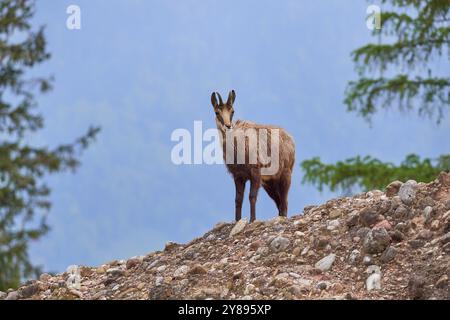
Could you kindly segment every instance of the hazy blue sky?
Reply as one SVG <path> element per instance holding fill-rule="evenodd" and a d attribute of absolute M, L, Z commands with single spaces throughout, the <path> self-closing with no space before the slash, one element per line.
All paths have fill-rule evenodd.
<path fill-rule="evenodd" d="M 175 166 L 170 160 L 170 152 L 175 143 L 170 140 L 170 133 L 177 128 L 193 129 L 193 120 L 202 120 L 205 128 L 214 127 L 214 115 L 210 102 L 210 92 L 218 90 L 225 96 L 229 89 L 236 89 L 235 117 L 283 126 L 295 137 L 297 158 L 290 195 L 289 215 L 300 213 L 305 205 L 322 202 L 335 195 L 327 192 L 321 193 L 311 187 L 301 185 L 302 174 L 298 164 L 304 159 L 319 155 L 324 161 L 334 161 L 365 153 L 396 163 L 412 152 L 432 157 L 448 151 L 449 118 L 440 126 L 411 114 L 381 111 L 374 120 L 372 128 L 356 115 L 347 113 L 342 102 L 346 81 L 356 77 L 350 57 L 350 51 L 372 40 L 365 21 L 367 3 L 363 1 L 260 1 L 214 1 L 210 0 L 156 1 L 126 1 L 74 0 L 68 1 L 38 1 L 35 24 L 45 24 L 52 59 L 35 71 L 55 76 L 54 90 L 39 99 L 40 107 L 46 118 L 46 127 L 37 138 L 40 143 L 51 145 L 71 141 L 84 132 L 91 123 L 103 127 L 97 141 L 82 157 L 83 165 L 76 174 L 69 173 L 51 177 L 53 207 L 49 216 L 52 232 L 31 247 L 33 261 L 44 265 L 46 270 L 61 271 L 71 264 L 97 265 L 108 260 L 130 257 L 162 248 L 166 241 L 186 242 L 201 235 L 219 221 L 231 221 L 234 216 L 234 183 L 222 165 Z M 275 205 L 262 190 L 257 205 L 257 218 L 266 220 L 276 215 Z M 74 3 L 81 7 L 82 30 L 66 29 L 66 7 Z M 244 203 L 244 217 L 249 217 L 247 194 Z"/>

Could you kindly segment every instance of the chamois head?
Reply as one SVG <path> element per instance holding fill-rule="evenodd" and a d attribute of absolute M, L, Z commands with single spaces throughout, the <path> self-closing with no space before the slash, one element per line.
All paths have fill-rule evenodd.
<path fill-rule="evenodd" d="M 211 102 L 213 106 L 216 116 L 216 122 L 218 126 L 224 130 L 232 128 L 232 120 L 234 113 L 233 105 L 235 100 L 236 95 L 234 90 L 229 92 L 228 98 L 225 104 L 222 99 L 222 98 L 218 92 L 213 92 L 211 96 Z M 219 101 L 216 100 L 218 96 Z"/>

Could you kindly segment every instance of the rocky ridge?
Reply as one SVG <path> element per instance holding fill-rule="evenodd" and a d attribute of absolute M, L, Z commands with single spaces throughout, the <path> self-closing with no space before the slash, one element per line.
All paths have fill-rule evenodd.
<path fill-rule="evenodd" d="M 404 183 L 396 181 L 387 186 L 385 192 L 376 190 L 350 197 L 345 197 L 331 200 L 322 205 L 305 207 L 303 214 L 285 218 L 278 217 L 266 222 L 259 221 L 249 224 L 244 220 L 235 223 L 219 223 L 211 231 L 187 244 L 167 243 L 164 250 L 126 260 L 114 261 L 97 267 L 71 266 L 67 272 L 56 275 L 42 274 L 38 280 L 29 281 L 16 290 L 0 293 L 0 299 L 12 300 L 21 299 L 253 299 L 450 299 L 450 174 L 442 172 L 436 180 L 428 184 L 420 183 L 411 180 Z"/>

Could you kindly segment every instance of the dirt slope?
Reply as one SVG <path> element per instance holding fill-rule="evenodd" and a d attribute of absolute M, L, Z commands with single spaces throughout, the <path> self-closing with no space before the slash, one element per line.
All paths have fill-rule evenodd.
<path fill-rule="evenodd" d="M 278 217 L 266 222 L 257 221 L 249 225 L 244 219 L 237 224 L 219 223 L 202 237 L 185 244 L 168 243 L 164 250 L 121 261 L 114 261 L 98 267 L 78 267 L 69 272 L 53 276 L 44 273 L 39 280 L 26 283 L 17 290 L 0 293 L 0 299 L 450 299 L 450 174 L 442 172 L 435 181 L 428 184 L 409 182 L 393 182 L 386 188 L 386 192 L 372 191 L 352 197 L 333 199 L 320 206 L 305 207 L 303 214 L 286 219 Z"/>

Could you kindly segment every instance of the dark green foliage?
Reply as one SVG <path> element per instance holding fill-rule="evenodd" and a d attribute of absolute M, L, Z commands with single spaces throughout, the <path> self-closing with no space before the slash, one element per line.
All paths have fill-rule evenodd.
<path fill-rule="evenodd" d="M 385 108 L 396 104 L 403 110 L 411 110 L 416 109 L 422 115 L 435 116 L 437 123 L 443 119 L 445 110 L 450 104 L 450 77 L 433 76 L 432 71 L 429 67 L 429 62 L 440 57 L 447 50 L 447 63 L 450 56 L 449 46 L 450 42 L 450 19 L 449 15 L 450 0 L 405 1 L 385 0 L 383 4 L 390 2 L 397 11 L 381 11 L 382 29 L 372 31 L 380 40 L 383 35 L 385 43 L 368 44 L 352 52 L 352 56 L 361 79 L 349 82 L 346 93 L 345 103 L 350 111 L 354 111 L 368 120 L 380 108 Z M 390 70 L 398 73 L 397 65 L 401 68 L 400 74 L 392 77 L 382 76 Z M 450 64 L 446 66 L 450 71 Z M 407 70 L 408 75 L 404 74 Z"/>
<path fill-rule="evenodd" d="M 358 156 L 344 161 L 340 161 L 335 164 L 323 164 L 318 157 L 308 160 L 302 162 L 302 168 L 306 173 L 303 178 L 303 183 L 311 183 L 322 191 L 324 186 L 328 186 L 331 191 L 335 191 L 340 190 L 346 193 L 350 193 L 353 187 L 358 187 L 364 190 L 378 189 L 383 190 L 386 185 L 395 180 L 406 181 L 413 177 L 416 181 L 429 182 L 435 179 L 440 171 L 450 171 L 450 155 L 441 156 L 437 159 L 430 159 L 426 158 L 422 160 L 416 155 L 411 154 L 398 166 L 392 163 L 384 162 L 370 156 L 362 157 Z"/>
<path fill-rule="evenodd" d="M 389 108 L 396 107 L 402 111 L 416 110 L 420 116 L 434 117 L 438 124 L 442 121 L 450 105 L 450 80 L 449 76 L 450 66 L 449 62 L 450 54 L 450 0 L 384 0 L 381 15 L 382 29 L 372 31 L 378 41 L 364 46 L 353 51 L 352 55 L 359 77 L 356 81 L 349 81 L 345 94 L 345 102 L 348 111 L 356 112 L 370 122 L 372 117 L 381 108 Z M 305 173 L 302 183 L 310 183 L 322 190 L 325 185 L 333 191 L 340 189 L 348 194 L 354 186 L 367 190 L 375 188 L 382 189 L 391 181 L 412 179 L 425 182 L 433 180 L 440 171 L 449 171 L 450 155 L 443 155 L 434 160 L 428 159 L 420 160 L 419 156 L 411 154 L 398 166 L 367 156 L 363 158 L 359 156 L 333 164 L 323 164 L 318 157 L 303 161 L 301 165 Z M 446 69 L 432 70 L 430 63 L 444 56 Z M 435 76 L 433 72 L 445 73 L 445 76 Z M 444 147 L 448 147 L 448 141 L 444 141 Z"/>
<path fill-rule="evenodd" d="M 98 132 L 99 128 L 90 128 L 86 134 L 72 143 L 50 148 L 46 146 L 34 146 L 28 142 L 33 133 L 43 127 L 43 118 L 36 110 L 37 105 L 33 95 L 43 93 L 51 88 L 51 79 L 43 77 L 31 77 L 27 72 L 37 65 L 49 59 L 50 55 L 46 50 L 46 42 L 42 27 L 35 31 L 29 23 L 34 13 L 34 1 L 2 0 L 0 4 L 0 291 L 17 286 L 20 280 L 37 274 L 40 270 L 29 261 L 28 248 L 30 241 L 40 239 L 49 229 L 45 219 L 50 206 L 49 196 L 50 190 L 43 180 L 46 174 L 76 169 L 79 164 L 77 157 L 80 151 L 88 146 Z"/>

